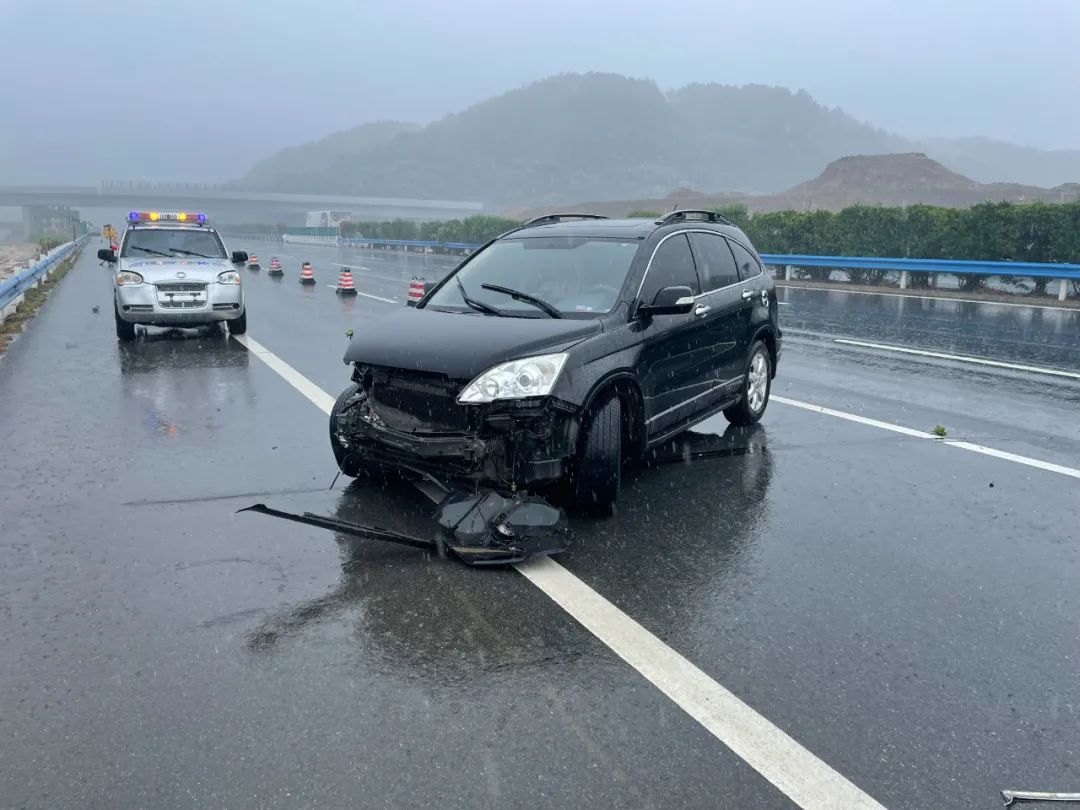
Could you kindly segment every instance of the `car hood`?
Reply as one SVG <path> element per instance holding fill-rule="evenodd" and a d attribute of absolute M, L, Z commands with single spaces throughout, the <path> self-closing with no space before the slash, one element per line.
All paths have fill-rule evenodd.
<path fill-rule="evenodd" d="M 216 281 L 219 274 L 226 271 L 237 269 L 226 259 L 170 258 L 122 258 L 119 263 L 119 270 L 139 273 L 147 283 L 155 284 L 160 282 L 182 280 L 182 281 L 212 283 Z"/>
<path fill-rule="evenodd" d="M 422 370 L 444 374 L 453 379 L 471 379 L 495 364 L 536 354 L 561 351 L 602 330 L 599 320 L 500 317 L 444 312 L 426 309 L 402 308 L 372 322 L 362 322 L 356 329 L 344 357 L 346 363 Z"/>

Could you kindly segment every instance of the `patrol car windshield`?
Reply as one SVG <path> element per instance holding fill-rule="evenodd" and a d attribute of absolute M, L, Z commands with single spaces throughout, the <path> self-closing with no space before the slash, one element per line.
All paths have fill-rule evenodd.
<path fill-rule="evenodd" d="M 515 317 L 547 317 L 542 309 L 534 303 L 513 298 L 502 292 L 486 289 L 482 285 L 500 286 L 532 297 L 552 306 L 568 317 L 589 317 L 608 312 L 613 308 L 639 244 L 638 240 L 561 236 L 507 239 L 492 244 L 462 267 L 454 276 L 459 283 L 444 284 L 425 306 L 435 309 L 468 312 L 476 311 L 478 307 L 467 305 L 462 296 L 462 287 L 470 300 Z"/>
<path fill-rule="evenodd" d="M 203 229 L 187 228 L 136 228 L 129 231 L 120 256 L 126 258 L 149 258 L 154 257 L 223 259 L 227 257 L 223 244 L 215 232 Z"/>

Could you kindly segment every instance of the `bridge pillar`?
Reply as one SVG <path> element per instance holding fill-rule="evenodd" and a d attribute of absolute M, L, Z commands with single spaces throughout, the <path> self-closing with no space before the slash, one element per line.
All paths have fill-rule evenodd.
<path fill-rule="evenodd" d="M 1058 301 L 1065 301 L 1067 298 L 1070 279 L 1061 279 L 1059 283 Z"/>
<path fill-rule="evenodd" d="M 909 282 L 909 276 L 908 271 L 904 270 L 900 273 L 899 289 L 907 289 Z"/>

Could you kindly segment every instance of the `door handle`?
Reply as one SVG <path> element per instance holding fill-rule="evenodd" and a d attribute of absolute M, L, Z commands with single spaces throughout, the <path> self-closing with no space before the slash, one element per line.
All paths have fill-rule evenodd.
<path fill-rule="evenodd" d="M 742 293 L 742 298 L 744 301 L 748 301 L 755 295 L 754 291 L 750 290 L 744 290 Z"/>
<path fill-rule="evenodd" d="M 694 315 L 697 317 L 703 317 L 711 311 L 711 306 L 707 305 L 698 305 L 694 310 Z"/>

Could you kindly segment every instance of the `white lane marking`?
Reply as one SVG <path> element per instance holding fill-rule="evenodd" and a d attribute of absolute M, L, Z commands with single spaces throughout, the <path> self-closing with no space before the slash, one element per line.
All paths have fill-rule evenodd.
<path fill-rule="evenodd" d="M 1044 367 L 1038 367 L 975 357 L 936 352 L 906 347 L 847 339 L 834 339 L 834 343 L 870 348 L 874 349 L 943 359 L 1042 374 L 1080 379 L 1080 373 Z"/>
<path fill-rule="evenodd" d="M 815 810 L 842 808 L 884 810 L 883 806 L 663 642 L 565 568 L 547 557 L 515 566 L 519 572 L 706 729 L 800 807 Z M 253 339 L 242 335 L 234 337 L 328 415 L 335 399 Z M 417 487 L 432 500 L 442 500 L 436 488 L 423 482 Z"/>
<path fill-rule="evenodd" d="M 245 334 L 231 336 L 235 339 L 278 374 L 320 409 L 329 414 L 335 401 L 335 397 L 331 396 L 298 372 L 258 342 Z"/>
<path fill-rule="evenodd" d="M 935 296 L 911 295 L 902 293 L 844 289 L 837 287 L 812 287 L 774 282 L 777 288 L 820 291 L 825 292 L 839 292 L 847 294 L 857 294 L 883 296 L 924 300 L 981 304 L 994 306 L 1019 307 L 1075 312 L 1080 311 L 1074 307 L 1067 307 L 1045 304 L 1023 303 L 960 298 L 949 296 Z"/>
<path fill-rule="evenodd" d="M 1039 469 L 1080 479 L 1080 469 L 1073 468 L 991 448 L 969 442 L 940 438 L 931 433 L 850 413 L 792 399 L 774 394 L 771 399 L 781 403 L 805 410 L 862 424 L 920 439 L 930 439 L 944 445 L 970 451 Z"/>
<path fill-rule="evenodd" d="M 391 299 L 371 294 L 366 293 L 356 290 L 356 295 L 372 299 L 391 304 L 401 303 L 396 299 Z M 328 288 L 335 291 L 339 288 L 335 285 L 328 285 Z"/>
<path fill-rule="evenodd" d="M 801 808 L 883 808 L 875 800 L 663 642 L 566 569 L 547 557 L 514 566 L 518 571 L 755 770 Z"/>

